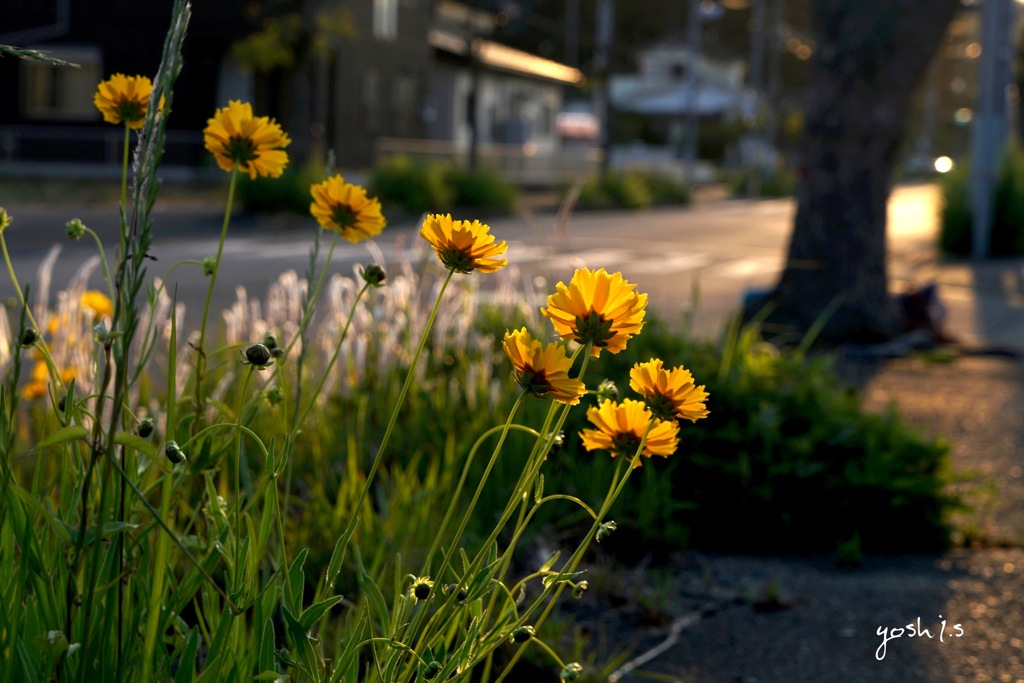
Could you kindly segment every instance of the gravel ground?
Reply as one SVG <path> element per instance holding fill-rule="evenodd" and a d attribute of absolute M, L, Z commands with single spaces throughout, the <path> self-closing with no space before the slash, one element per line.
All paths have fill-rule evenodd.
<path fill-rule="evenodd" d="M 1017 359 L 998 357 L 961 357 L 948 364 L 909 359 L 890 361 L 862 375 L 865 407 L 878 411 L 894 400 L 908 421 L 928 433 L 944 435 L 952 444 L 954 469 L 971 472 L 960 488 L 979 510 L 960 520 L 965 546 L 944 554 L 867 558 L 859 568 L 841 569 L 827 558 L 805 556 L 759 557 L 686 553 L 670 569 L 594 570 L 595 605 L 578 607 L 576 616 L 601 662 L 623 652 L 612 680 L 700 683 L 903 682 L 960 683 L 990 681 L 1024 683 L 1024 552 L 1019 545 L 1024 536 L 1024 419 L 1024 368 Z M 884 651 L 880 629 L 889 629 Z"/>

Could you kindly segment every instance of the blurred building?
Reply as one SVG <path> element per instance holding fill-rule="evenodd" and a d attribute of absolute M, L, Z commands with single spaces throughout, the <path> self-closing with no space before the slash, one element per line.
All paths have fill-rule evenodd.
<path fill-rule="evenodd" d="M 325 0 L 289 3 L 254 0 L 222 0 L 196 3 L 184 47 L 184 67 L 178 81 L 168 128 L 167 164 L 182 169 L 212 169 L 200 134 L 214 110 L 233 98 L 251 101 L 258 113 L 276 117 L 294 140 L 289 152 L 298 160 L 332 150 L 342 168 L 367 168 L 384 156 L 398 153 L 496 165 L 512 180 L 538 179 L 557 160 L 560 138 L 555 124 L 565 90 L 583 83 L 579 70 L 489 40 L 501 16 L 448 0 Z M 118 0 L 42 0 L 37 3 L 3 3 L 0 8 L 0 43 L 33 48 L 81 65 L 77 70 L 10 58 L 0 59 L 0 81 L 17 97 L 16 104 L 0 108 L 0 169 L 19 171 L 35 164 L 52 172 L 118 172 L 123 130 L 105 123 L 91 101 L 97 84 L 115 72 L 154 76 L 170 12 L 155 10 L 151 4 Z"/>

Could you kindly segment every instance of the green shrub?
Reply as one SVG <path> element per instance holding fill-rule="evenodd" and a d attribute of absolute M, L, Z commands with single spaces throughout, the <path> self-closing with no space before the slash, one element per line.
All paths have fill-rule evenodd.
<path fill-rule="evenodd" d="M 485 168 L 474 171 L 439 162 L 413 161 L 406 157 L 396 156 L 383 160 L 374 171 L 367 186 L 370 194 L 378 197 L 385 206 L 396 207 L 409 213 L 438 212 L 450 211 L 456 208 L 491 209 L 507 212 L 515 206 L 518 196 L 516 189 L 501 179 L 494 168 Z"/>
<path fill-rule="evenodd" d="M 633 172 L 647 187 L 652 199 L 653 204 L 659 205 L 666 204 L 676 204 L 683 205 L 688 204 L 691 200 L 690 188 L 682 181 L 668 173 L 652 169 L 650 170 L 638 170 Z"/>
<path fill-rule="evenodd" d="M 302 214 L 308 214 L 312 200 L 309 186 L 323 179 L 324 167 L 322 163 L 311 161 L 298 168 L 288 165 L 280 178 L 262 177 L 251 179 L 245 175 L 239 175 L 237 191 L 239 200 L 246 211 L 267 213 L 278 212 L 290 212 Z"/>
<path fill-rule="evenodd" d="M 940 213 L 940 249 L 945 253 L 955 255 L 968 255 L 971 250 L 971 212 L 968 193 L 969 181 L 969 172 L 966 164 L 961 164 L 942 176 L 939 183 L 942 202 Z"/>
<path fill-rule="evenodd" d="M 588 178 L 583 185 L 576 206 L 581 209 L 612 208 L 641 209 L 650 206 L 653 200 L 651 192 L 642 176 L 634 172 L 609 172 L 603 176 Z"/>
<path fill-rule="evenodd" d="M 709 417 L 694 424 L 681 422 L 680 452 L 665 461 L 650 462 L 617 506 L 625 527 L 610 540 L 626 553 L 649 553 L 651 546 L 670 551 L 685 543 L 702 549 L 750 552 L 813 551 L 849 551 L 857 538 L 860 548 L 868 552 L 934 551 L 949 545 L 948 517 L 958 502 L 948 494 L 949 447 L 940 439 L 926 439 L 904 424 L 895 409 L 880 415 L 864 413 L 855 390 L 842 390 L 830 357 L 807 358 L 793 351 L 778 350 L 759 341 L 754 329 L 745 331 L 723 350 L 710 343 L 687 340 L 653 319 L 621 354 L 604 354 L 589 375 L 588 385 L 605 376 L 614 380 L 622 392 L 628 392 L 628 370 L 635 363 L 659 356 L 669 365 L 683 363 L 709 392 Z M 567 423 L 565 451 L 552 466 L 560 486 L 574 486 L 583 499 L 601 494 L 586 483 L 602 480 L 613 461 L 584 452 L 577 435 L 586 425 L 583 411 L 576 411 Z"/>
<path fill-rule="evenodd" d="M 453 166 L 447 169 L 444 178 L 454 197 L 454 205 L 461 208 L 496 209 L 506 211 L 513 209 L 518 198 L 518 192 L 513 186 L 502 180 L 495 169 L 487 167 L 475 171 Z"/>
<path fill-rule="evenodd" d="M 1018 150 L 1012 150 L 1005 155 L 1000 164 L 994 190 L 993 205 L 993 219 L 988 252 L 993 256 L 1024 254 L 1024 153 Z M 941 178 L 940 185 L 942 202 L 939 246 L 944 253 L 956 256 L 968 256 L 972 250 L 972 212 L 970 202 L 970 170 L 967 164 L 961 164 Z"/>
<path fill-rule="evenodd" d="M 407 157 L 398 156 L 388 158 L 380 162 L 374 171 L 368 183 L 368 193 L 378 198 L 386 206 L 397 207 L 409 213 L 436 212 L 450 210 L 454 197 L 453 191 L 446 182 L 446 168 L 443 164 L 411 160 Z"/>
<path fill-rule="evenodd" d="M 796 191 L 798 181 L 795 173 L 787 167 L 779 166 L 766 172 L 760 171 L 756 197 L 765 198 L 778 198 L 792 196 Z M 751 190 L 751 175 L 755 172 L 754 169 L 744 169 L 731 175 L 730 188 L 733 195 L 740 197 L 749 197 Z"/>

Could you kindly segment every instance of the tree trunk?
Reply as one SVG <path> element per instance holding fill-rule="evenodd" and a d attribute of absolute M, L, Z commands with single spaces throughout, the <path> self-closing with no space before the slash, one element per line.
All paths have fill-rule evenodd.
<path fill-rule="evenodd" d="M 936 50 L 959 0 L 819 0 L 817 10 L 819 40 L 806 111 L 797 212 L 786 267 L 769 300 L 775 304 L 764 328 L 783 330 L 798 335 L 805 333 L 833 303 L 838 306 L 825 323 L 818 340 L 825 342 L 870 342 L 889 338 L 902 331 L 898 308 L 888 292 L 886 257 L 886 211 L 893 166 L 905 129 L 907 114 L 916 86 Z"/>

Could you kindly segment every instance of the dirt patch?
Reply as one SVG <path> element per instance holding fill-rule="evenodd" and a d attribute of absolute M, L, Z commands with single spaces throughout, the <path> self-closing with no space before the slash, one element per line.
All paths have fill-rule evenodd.
<path fill-rule="evenodd" d="M 1024 615 L 1019 598 L 1024 592 L 1024 484 L 1021 469 L 1024 464 L 1024 368 L 1018 359 L 1003 357 L 961 357 L 946 363 L 921 358 L 892 360 L 861 373 L 863 402 L 867 410 L 883 410 L 893 401 L 906 420 L 930 435 L 941 435 L 950 442 L 953 468 L 961 474 L 956 487 L 977 510 L 957 520 L 967 547 L 941 554 L 867 558 L 861 566 L 843 569 L 827 557 L 684 554 L 666 569 L 593 566 L 592 596 L 566 607 L 579 628 L 577 639 L 600 651 L 590 670 L 597 680 L 697 683 L 822 683 L 858 681 L 954 683 L 989 681 L 1024 683 Z"/>

